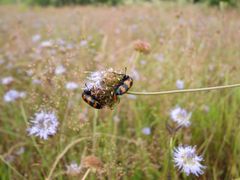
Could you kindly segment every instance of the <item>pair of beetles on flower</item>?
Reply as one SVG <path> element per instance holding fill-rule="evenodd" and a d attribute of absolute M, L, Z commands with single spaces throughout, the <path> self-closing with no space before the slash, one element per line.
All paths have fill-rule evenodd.
<path fill-rule="evenodd" d="M 118 96 L 124 94 L 132 87 L 133 83 L 133 79 L 125 73 L 120 73 L 116 72 L 111 69 L 110 69 L 103 71 L 99 71 L 91 73 L 90 75 L 87 79 L 83 93 L 82 92 L 82 97 L 85 102 L 94 108 L 98 109 L 102 109 L 104 107 L 108 107 L 112 108 L 119 100 Z"/>

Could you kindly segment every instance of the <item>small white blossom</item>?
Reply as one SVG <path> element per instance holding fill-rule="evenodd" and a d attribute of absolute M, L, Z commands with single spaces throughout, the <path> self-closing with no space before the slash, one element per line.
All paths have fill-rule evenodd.
<path fill-rule="evenodd" d="M 120 120 L 119 116 L 115 115 L 113 118 L 113 121 L 117 123 L 121 121 Z"/>
<path fill-rule="evenodd" d="M 35 34 L 37 35 L 33 35 L 32 38 L 32 42 L 37 42 L 41 39 L 41 35 L 39 34 Z"/>
<path fill-rule="evenodd" d="M 159 54 L 155 54 L 154 56 L 155 60 L 160 61 L 158 62 L 163 62 L 164 60 L 164 55 L 160 53 Z"/>
<path fill-rule="evenodd" d="M 5 93 L 4 97 L 4 101 L 7 102 L 12 102 L 18 99 L 23 98 L 27 95 L 26 94 L 25 92 L 21 92 L 14 90 L 9 90 L 9 91 Z"/>
<path fill-rule="evenodd" d="M 41 84 L 42 83 L 40 79 L 33 79 L 32 82 L 32 84 L 36 84 L 34 85 Z"/>
<path fill-rule="evenodd" d="M 128 99 L 136 100 L 137 98 L 137 96 L 135 95 L 129 94 L 127 95 Z"/>
<path fill-rule="evenodd" d="M 3 85 L 7 85 L 13 82 L 14 80 L 14 78 L 10 76 L 2 78 L 1 82 Z"/>
<path fill-rule="evenodd" d="M 150 127 L 146 127 L 142 129 L 142 133 L 146 135 L 150 135 L 151 133 L 151 128 Z"/>
<path fill-rule="evenodd" d="M 58 125 L 59 123 L 57 118 L 54 112 L 50 112 L 44 111 L 42 109 L 42 111 L 35 113 L 35 117 L 31 119 L 31 127 L 27 129 L 29 135 L 33 135 L 41 138 L 42 139 L 47 140 L 49 135 L 50 136 L 56 134 Z"/>
<path fill-rule="evenodd" d="M 132 69 L 131 71 L 131 75 L 135 81 L 136 80 L 139 81 L 141 77 L 140 76 L 139 72 L 135 69 Z"/>
<path fill-rule="evenodd" d="M 55 75 L 60 75 L 66 72 L 66 70 L 64 66 L 62 65 L 58 65 L 55 70 Z"/>
<path fill-rule="evenodd" d="M 172 120 L 182 126 L 189 127 L 191 123 L 190 120 L 192 114 L 191 112 L 189 113 L 184 109 L 183 109 L 180 107 L 176 107 L 175 109 L 171 110 L 171 114 L 170 112 L 171 118 Z"/>
<path fill-rule="evenodd" d="M 176 87 L 179 89 L 184 89 L 184 81 L 182 80 L 177 80 L 176 83 Z"/>
<path fill-rule="evenodd" d="M 40 46 L 44 48 L 48 48 L 53 46 L 53 42 L 50 40 L 45 40 L 47 41 L 42 41 L 40 45 Z"/>
<path fill-rule="evenodd" d="M 80 42 L 80 46 L 83 46 L 81 47 L 87 46 L 88 42 L 87 40 L 81 40 Z"/>
<path fill-rule="evenodd" d="M 88 80 L 86 84 L 86 85 L 88 89 L 92 89 L 94 87 L 101 89 L 102 87 L 101 83 L 103 76 L 104 78 L 104 74 L 105 72 L 103 71 L 98 71 L 91 73 L 89 77 L 87 78 Z"/>
<path fill-rule="evenodd" d="M 198 156 L 196 153 L 196 147 L 186 146 L 187 147 L 180 146 L 174 149 L 173 158 L 175 165 L 178 169 L 179 170 L 185 173 L 187 176 L 192 173 L 193 174 L 197 176 L 198 176 L 204 173 L 203 171 L 206 167 L 199 163 L 204 160 L 203 159 L 202 156 Z"/>
<path fill-rule="evenodd" d="M 20 155 L 24 153 L 25 151 L 25 146 L 24 148 L 23 146 L 19 148 L 15 153 L 16 155 Z"/>
<path fill-rule="evenodd" d="M 77 83 L 73 82 L 67 82 L 65 86 L 66 88 L 66 89 L 70 90 L 74 90 L 78 88 L 79 86 Z"/>
<path fill-rule="evenodd" d="M 4 60 L 0 58 L 0 65 L 4 63 L 5 61 Z"/>
<path fill-rule="evenodd" d="M 72 163 L 69 165 L 67 165 L 66 175 L 67 174 L 73 176 L 75 176 L 79 174 L 80 174 L 81 170 L 81 166 L 80 166 L 76 163 L 72 162 L 74 163 Z"/>

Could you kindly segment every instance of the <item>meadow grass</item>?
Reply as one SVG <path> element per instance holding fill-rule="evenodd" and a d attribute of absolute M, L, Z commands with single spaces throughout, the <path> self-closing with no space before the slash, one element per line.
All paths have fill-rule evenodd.
<path fill-rule="evenodd" d="M 203 92 L 180 94 L 172 94 L 157 96 L 143 96 L 123 95 L 119 104 L 112 110 L 107 108 L 100 110 L 96 110 L 87 105 L 81 98 L 82 88 L 88 71 L 93 71 L 111 68 L 122 71 L 127 66 L 127 74 L 134 78 L 133 91 L 156 91 L 176 89 L 176 80 L 184 80 L 184 89 L 214 86 L 239 83 L 240 55 L 240 14 L 238 10 L 222 10 L 190 5 L 182 6 L 170 4 L 106 7 L 74 7 L 52 8 L 0 6 L 0 79 L 9 76 L 13 77 L 14 81 L 7 85 L 0 84 L 0 180 L 15 179 L 81 179 L 87 171 L 87 179 L 197 179 L 193 175 L 187 176 L 177 170 L 171 157 L 171 148 L 183 144 L 196 145 L 198 153 L 203 155 L 203 165 L 208 166 L 198 179 L 236 179 L 240 177 L 240 92 L 239 88 Z M 49 109 L 55 111 L 60 123 L 57 134 L 45 141 L 33 136 L 29 136 L 27 132 L 31 118 L 39 109 Z M 190 127 L 180 129 L 174 136 L 170 135 L 166 127 L 166 123 L 171 124 L 170 111 L 178 105 L 186 109 L 192 114 Z M 66 166 L 74 162 L 80 164 L 83 157 L 93 154 L 103 162 L 104 167 L 101 173 L 83 169 L 78 176 L 74 177 L 66 173 Z M 4 102 L 4 94 L 11 89 L 26 92 L 26 97 L 10 103 Z M 151 51 L 148 55 L 134 51 L 133 44 L 138 39 L 144 40 L 151 44 Z M 66 82 L 76 82 L 80 87 L 72 91 L 65 88 Z M 58 65 L 62 65 L 66 68 L 66 72 L 56 76 L 55 69 Z M 141 131 L 146 127 L 151 129 L 150 135 L 145 134 Z"/>

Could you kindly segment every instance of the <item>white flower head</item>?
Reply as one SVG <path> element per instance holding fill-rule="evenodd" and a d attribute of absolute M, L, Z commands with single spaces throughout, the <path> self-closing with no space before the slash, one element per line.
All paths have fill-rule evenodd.
<path fill-rule="evenodd" d="M 186 146 L 187 147 L 180 146 L 174 149 L 173 158 L 175 165 L 179 170 L 185 173 L 186 173 L 187 176 L 192 173 L 193 174 L 197 176 L 198 176 L 204 173 L 203 169 L 207 168 L 201 164 L 201 160 L 202 162 L 203 160 L 202 156 L 198 156 L 196 153 L 196 147 Z"/>
<path fill-rule="evenodd" d="M 151 128 L 150 127 L 146 127 L 142 129 L 142 133 L 146 135 L 150 135 L 151 133 Z"/>
<path fill-rule="evenodd" d="M 58 120 L 54 112 L 46 111 L 40 110 L 42 111 L 36 112 L 34 118 L 32 118 L 31 123 L 31 127 L 27 129 L 29 135 L 33 135 L 41 138 L 42 139 L 47 140 L 48 138 L 48 136 L 52 136 L 52 135 L 56 134 L 57 130 L 57 128 L 59 124 Z"/>
<path fill-rule="evenodd" d="M 55 70 L 55 75 L 60 75 L 66 72 L 66 70 L 64 66 L 62 65 L 58 65 Z"/>
<path fill-rule="evenodd" d="M 163 62 L 164 60 L 164 55 L 160 53 L 156 54 L 155 53 L 154 57 L 156 61 Z"/>
<path fill-rule="evenodd" d="M 74 90 L 78 88 L 79 86 L 77 83 L 73 82 L 67 82 L 65 86 L 67 90 Z"/>
<path fill-rule="evenodd" d="M 47 41 L 42 41 L 40 45 L 42 48 L 49 48 L 53 46 L 53 41 L 51 40 L 45 40 Z"/>
<path fill-rule="evenodd" d="M 87 88 L 90 89 L 95 88 L 93 87 L 100 89 L 102 89 L 102 85 L 101 83 L 105 73 L 105 71 L 94 71 L 96 72 L 92 72 L 88 78 L 87 77 L 88 80 L 86 84 Z"/>
<path fill-rule="evenodd" d="M 3 85 L 7 85 L 13 82 L 14 80 L 14 78 L 10 76 L 2 78 L 1 82 Z"/>
<path fill-rule="evenodd" d="M 9 90 L 9 91 L 5 93 L 4 97 L 4 101 L 7 102 L 13 102 L 18 99 L 26 97 L 26 93 L 24 92 L 20 92 L 16 90 Z"/>
<path fill-rule="evenodd" d="M 171 119 L 178 124 L 182 126 L 189 127 L 191 124 L 190 119 L 192 114 L 191 112 L 189 113 L 184 109 L 183 109 L 180 107 L 176 107 L 175 109 L 171 110 L 170 116 L 171 114 Z"/>
<path fill-rule="evenodd" d="M 41 39 L 41 35 L 40 34 L 36 34 L 32 36 L 32 42 L 37 42 Z"/>
<path fill-rule="evenodd" d="M 42 83 L 43 82 L 39 79 L 33 79 L 32 81 L 32 85 L 33 84 L 37 85 Z"/>
<path fill-rule="evenodd" d="M 80 42 L 80 46 L 82 46 L 83 47 L 88 45 L 88 41 L 86 40 L 81 40 Z"/>
<path fill-rule="evenodd" d="M 80 166 L 76 163 L 75 162 L 71 163 L 72 164 L 65 166 L 67 167 L 66 174 L 73 176 L 75 176 L 79 174 L 80 174 L 81 170 L 81 166 Z"/>
<path fill-rule="evenodd" d="M 176 83 L 176 87 L 179 89 L 184 89 L 184 81 L 182 80 L 177 80 Z"/>

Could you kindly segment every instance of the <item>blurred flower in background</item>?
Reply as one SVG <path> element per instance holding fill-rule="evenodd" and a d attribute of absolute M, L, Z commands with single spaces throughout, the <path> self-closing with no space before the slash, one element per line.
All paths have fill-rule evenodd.
<path fill-rule="evenodd" d="M 81 170 L 81 165 L 80 167 L 77 163 L 73 162 L 72 163 L 66 166 L 67 167 L 66 174 L 70 175 L 71 176 L 76 176 L 80 174 Z"/>
<path fill-rule="evenodd" d="M 177 79 L 176 84 L 177 89 L 184 89 L 184 81 L 182 80 L 178 80 Z"/>
<path fill-rule="evenodd" d="M 65 86 L 67 90 L 74 90 L 78 89 L 79 85 L 77 83 L 73 82 L 67 82 Z"/>
<path fill-rule="evenodd" d="M 192 114 L 191 112 L 189 113 L 184 109 L 180 108 L 182 107 L 177 107 L 174 109 L 172 109 L 170 115 L 172 120 L 178 124 L 178 125 L 186 127 L 189 127 L 191 123 L 189 120 L 190 120 Z"/>
<path fill-rule="evenodd" d="M 145 135 L 150 135 L 151 133 L 151 128 L 149 127 L 145 127 L 142 129 L 142 133 Z"/>
<path fill-rule="evenodd" d="M 4 85 L 6 85 L 11 84 L 14 80 L 14 78 L 10 76 L 6 77 L 5 77 L 1 79 L 1 83 Z"/>
<path fill-rule="evenodd" d="M 18 99 L 26 97 L 26 93 L 25 92 L 21 92 L 16 90 L 9 90 L 9 91 L 5 93 L 4 97 L 4 101 L 7 102 L 12 102 Z"/>
<path fill-rule="evenodd" d="M 62 65 L 58 65 L 55 70 L 55 75 L 60 75 L 66 72 L 66 70 L 64 66 Z"/>

